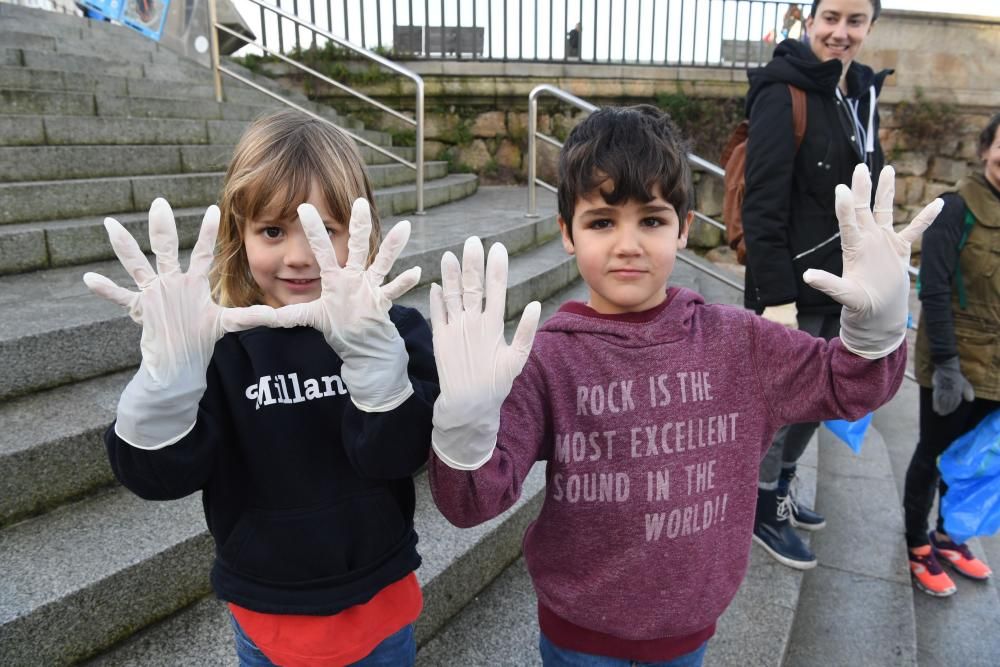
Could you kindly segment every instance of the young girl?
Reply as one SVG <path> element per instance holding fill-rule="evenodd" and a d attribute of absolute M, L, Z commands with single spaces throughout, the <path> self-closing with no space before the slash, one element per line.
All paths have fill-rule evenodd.
<path fill-rule="evenodd" d="M 282 111 L 253 122 L 239 142 L 223 185 L 221 208 L 209 207 L 187 273 L 181 273 L 177 259 L 177 233 L 168 203 L 158 198 L 150 209 L 150 241 L 158 262 L 155 273 L 130 235 L 114 219 L 105 221 L 113 247 L 141 291 L 132 293 L 93 273 L 84 277 L 91 290 L 126 307 L 142 328 L 142 364 L 119 401 L 117 419 L 105 436 L 111 466 L 122 484 L 145 499 L 167 500 L 202 491 L 207 524 L 217 547 L 210 579 L 218 597 L 229 604 L 240 665 L 406 665 L 415 660 L 412 624 L 421 610 L 422 597 L 414 572 L 421 562 L 415 547 L 413 474 L 428 457 L 433 402 L 439 392 L 429 329 L 419 312 L 390 304 L 419 280 L 418 268 L 381 285 L 409 235 L 409 223 L 397 224 L 378 250 L 379 222 L 369 205 L 373 190 L 354 144 L 331 126 L 294 111 Z M 218 229 L 219 251 L 212 273 L 217 304 L 210 295 L 208 272 Z"/>

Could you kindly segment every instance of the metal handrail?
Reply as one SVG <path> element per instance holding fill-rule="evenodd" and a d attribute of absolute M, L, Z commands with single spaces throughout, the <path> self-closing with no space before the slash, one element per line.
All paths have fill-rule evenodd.
<path fill-rule="evenodd" d="M 541 186 L 553 192 L 557 192 L 557 188 L 536 177 L 536 139 L 540 139 L 560 148 L 564 145 L 554 138 L 537 131 L 537 98 L 544 93 L 549 94 L 584 111 L 592 112 L 599 110 L 597 106 L 550 84 L 541 84 L 532 89 L 529 95 L 528 142 L 528 209 L 525 217 L 538 217 L 537 210 L 536 186 Z M 677 253 L 677 258 L 687 264 L 743 293 L 744 286 L 720 273 L 701 264 L 683 253 Z M 723 179 L 726 173 L 723 168 L 692 153 L 688 153 L 687 158 L 690 163 L 708 173 Z M 697 211 L 692 211 L 696 219 L 725 231 L 725 224 Z M 915 383 L 917 378 L 907 369 L 903 375 Z M 918 275 L 918 271 L 915 267 L 907 266 L 908 272 L 912 275 Z"/>
<path fill-rule="evenodd" d="M 216 12 L 216 0 L 209 0 L 209 12 L 210 22 L 214 29 L 210 31 L 212 40 L 212 63 L 216 97 L 217 102 L 222 102 L 221 73 L 270 96 L 286 105 L 304 112 L 317 119 L 334 126 L 354 140 L 407 167 L 416 170 L 416 215 L 424 215 L 424 105 L 425 89 L 423 79 L 416 73 L 368 50 L 357 46 L 295 16 L 259 0 L 248 0 L 262 9 L 276 14 L 279 18 L 288 20 L 305 29 L 332 42 L 413 81 L 416 87 L 414 119 L 366 95 L 311 68 L 267 47 L 261 42 L 254 41 L 218 22 Z M 259 85 L 221 64 L 217 30 L 233 35 L 292 66 L 333 86 L 415 127 L 415 160 L 411 162 L 375 143 L 310 111 Z"/>

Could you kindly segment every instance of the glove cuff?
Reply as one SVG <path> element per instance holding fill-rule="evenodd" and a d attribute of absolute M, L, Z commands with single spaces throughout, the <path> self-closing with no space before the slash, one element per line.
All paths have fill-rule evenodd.
<path fill-rule="evenodd" d="M 842 343 L 846 349 L 857 356 L 871 360 L 881 359 L 891 354 L 905 342 L 906 333 L 905 326 L 900 334 L 891 336 L 873 337 L 871 331 L 861 330 L 862 335 L 858 335 L 854 326 L 844 320 L 842 314 L 840 338 Z"/>
<path fill-rule="evenodd" d="M 412 385 L 407 372 L 409 359 L 405 349 L 397 354 L 386 358 L 360 357 L 349 357 L 343 361 L 341 376 L 350 394 L 352 402 L 363 412 L 385 412 L 393 410 L 407 400 L 414 392 Z"/>
<path fill-rule="evenodd" d="M 454 446 L 454 437 L 447 437 L 435 428 L 432 432 L 431 444 L 435 455 L 450 468 L 465 471 L 473 471 L 479 469 L 491 459 L 496 445 L 496 438 L 492 438 L 492 444 L 486 444 L 488 440 L 481 440 L 477 442 L 475 438 L 468 439 L 459 447 Z M 453 456 L 461 452 L 461 456 Z"/>
<path fill-rule="evenodd" d="M 196 424 L 199 404 L 207 385 L 203 371 L 200 375 L 192 371 L 183 373 L 167 386 L 160 385 L 151 376 L 145 366 L 141 365 L 136 374 L 126 387 L 118 402 L 115 432 L 118 437 L 133 447 L 146 450 L 157 450 L 176 443 L 189 433 Z"/>

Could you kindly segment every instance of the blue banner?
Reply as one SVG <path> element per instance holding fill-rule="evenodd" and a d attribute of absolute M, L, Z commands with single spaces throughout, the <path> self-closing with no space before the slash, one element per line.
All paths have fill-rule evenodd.
<path fill-rule="evenodd" d="M 169 6 L 170 0 L 124 0 L 124 8 L 121 15 L 121 21 L 127 26 L 156 41 L 161 38 Z"/>
<path fill-rule="evenodd" d="M 81 5 L 87 10 L 90 15 L 95 14 L 99 15 L 92 18 L 103 18 L 118 21 L 122 14 L 125 0 L 78 0 Z"/>

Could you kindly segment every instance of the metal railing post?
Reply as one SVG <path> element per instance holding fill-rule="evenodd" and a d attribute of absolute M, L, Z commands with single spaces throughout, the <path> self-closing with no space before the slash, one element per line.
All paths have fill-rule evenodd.
<path fill-rule="evenodd" d="M 415 119 L 416 123 L 415 135 L 416 139 L 416 153 L 415 157 L 416 169 L 416 216 L 425 214 L 424 203 L 424 99 L 425 92 L 423 78 L 417 78 L 416 83 Z"/>
<path fill-rule="evenodd" d="M 538 217 L 537 211 L 536 176 L 536 160 L 537 104 L 537 87 L 529 94 L 528 125 L 528 169 L 527 173 L 528 187 L 528 209 L 525 217 L 531 218 Z"/>
<path fill-rule="evenodd" d="M 223 95 L 220 68 L 220 54 L 218 33 L 216 27 L 217 21 L 216 0 L 208 0 L 211 57 L 213 73 L 213 82 L 216 102 L 221 103 L 223 100 Z"/>

